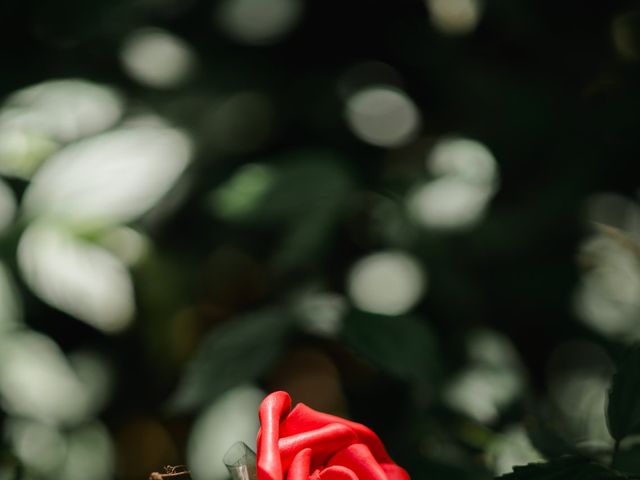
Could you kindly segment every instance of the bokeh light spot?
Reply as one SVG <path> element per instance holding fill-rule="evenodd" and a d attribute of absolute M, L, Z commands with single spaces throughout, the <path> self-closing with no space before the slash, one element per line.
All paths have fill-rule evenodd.
<path fill-rule="evenodd" d="M 524 465 L 530 463 L 543 461 L 544 459 L 540 453 L 534 448 L 525 429 L 522 425 L 512 425 L 508 427 L 489 445 L 487 453 L 488 461 L 495 475 L 498 476 L 512 472 L 514 466 Z"/>
<path fill-rule="evenodd" d="M 636 10 L 620 14 L 614 17 L 611 26 L 611 33 L 613 44 L 618 54 L 623 60 L 630 61 L 637 61 L 640 56 L 640 11 Z"/>
<path fill-rule="evenodd" d="M 134 311 L 133 286 L 128 272 L 123 264 L 107 250 L 78 239 L 60 228 L 37 222 L 29 226 L 20 241 L 18 248 L 18 264 L 25 281 L 36 294 L 45 301 L 104 332 L 113 333 L 121 331 L 130 324 Z"/>
<path fill-rule="evenodd" d="M 345 114 L 347 122 L 355 135 L 362 140 L 373 145 L 383 147 L 397 147 L 405 144 L 414 138 L 420 126 L 420 114 L 414 103 L 403 91 L 387 86 L 376 86 L 363 89 L 351 96 L 347 101 Z"/>
<path fill-rule="evenodd" d="M 640 338 L 640 324 L 638 320 L 640 312 L 640 266 L 635 253 L 613 238 L 600 234 L 586 240 L 581 249 L 581 257 L 584 264 L 588 266 L 581 278 L 575 297 L 575 306 L 578 316 L 588 325 L 602 334 L 627 342 L 631 342 Z"/>
<path fill-rule="evenodd" d="M 585 204 L 585 212 L 587 221 L 609 227 L 613 227 L 638 240 L 640 239 L 640 205 L 636 202 L 621 195 L 610 193 L 598 193 L 587 198 Z"/>
<path fill-rule="evenodd" d="M 81 229 L 90 229 L 130 221 L 153 207 L 174 184 L 189 162 L 191 150 L 191 144 L 188 138 L 179 131 L 167 128 L 131 127 L 126 129 L 116 130 L 70 145 L 49 159 L 34 177 L 25 194 L 23 207 L 28 216 L 54 218 Z"/>
<path fill-rule="evenodd" d="M 472 183 L 487 185 L 494 185 L 497 181 L 498 174 L 496 160 L 488 148 L 480 142 L 466 138 L 444 138 L 435 144 L 428 156 L 426 164 L 428 171 L 435 176 L 454 176 Z"/>
<path fill-rule="evenodd" d="M 144 28 L 134 32 L 125 40 L 121 53 L 121 60 L 125 70 L 132 78 L 145 85 L 156 88 L 169 88 L 178 86 L 185 82 L 193 72 L 196 63 L 195 55 L 185 41 L 168 32 L 157 28 Z"/>
<path fill-rule="evenodd" d="M 5 103 L 5 107 L 0 113 L 0 131 L 16 130 L 32 134 L 39 134 L 60 142 L 67 142 L 100 132 L 112 126 L 121 117 L 123 110 L 123 103 L 119 94 L 109 87 L 77 79 L 66 79 L 64 80 L 50 80 L 18 91 L 10 96 Z"/>
<path fill-rule="evenodd" d="M 417 223 L 427 228 L 446 231 L 465 230 L 474 226 L 482 220 L 489 202 L 497 190 L 498 176 L 496 161 L 486 146 L 474 140 L 463 138 L 444 138 L 435 144 L 428 156 L 426 164 L 427 170 L 434 178 L 416 186 L 407 194 L 406 207 L 411 218 Z"/>
<path fill-rule="evenodd" d="M 275 43 L 292 30 L 298 22 L 303 12 L 301 0 L 224 0 L 216 6 L 214 13 L 215 24 L 228 36 L 239 42 L 254 45 L 265 45 Z"/>
<path fill-rule="evenodd" d="M 57 150 L 58 146 L 57 143 L 41 133 L 29 131 L 11 127 L 7 128 L 2 126 L 2 120 L 0 120 L 0 174 L 27 179 L 31 176 L 48 156 Z"/>
<path fill-rule="evenodd" d="M 355 263 L 348 275 L 347 286 L 349 296 L 354 305 L 361 310 L 376 313 L 390 315 L 399 315 L 405 313 L 415 306 L 425 292 L 427 284 L 427 277 L 419 262 L 414 257 L 399 251 L 383 251 L 366 256 Z"/>
<path fill-rule="evenodd" d="M 410 214 L 417 222 L 429 228 L 443 230 L 461 230 L 472 227 L 480 221 L 484 212 L 485 206 L 490 196 L 490 192 L 483 186 L 473 185 L 459 179 L 450 177 L 439 179 L 426 183 L 411 191 L 407 199 L 407 207 Z"/>
<path fill-rule="evenodd" d="M 73 424 L 86 418 L 90 411 L 90 402 L 84 387 L 57 345 L 49 337 L 28 331 L 19 331 L 3 336 L 0 340 L 0 393 L 5 411 L 14 415 L 20 415 L 47 423 L 64 425 Z"/>
<path fill-rule="evenodd" d="M 347 309 L 347 301 L 342 295 L 332 292 L 307 291 L 301 294 L 296 300 L 294 307 L 303 329 L 308 332 L 319 336 L 334 337 L 340 332 Z"/>
<path fill-rule="evenodd" d="M 56 427 L 40 422 L 26 419 L 10 418 L 6 428 L 7 433 L 16 455 L 27 468 L 37 474 L 45 476 L 60 469 L 66 456 L 67 446 L 66 439 Z"/>
<path fill-rule="evenodd" d="M 231 445 L 237 441 L 242 441 L 255 451 L 256 438 L 255 434 L 259 428 L 259 422 L 256 413 L 264 395 L 262 391 L 254 387 L 248 386 L 242 386 L 227 392 L 214 403 L 201 413 L 192 429 L 187 448 L 187 458 L 194 480 L 222 480 L 227 478 L 228 472 L 221 460 Z"/>
<path fill-rule="evenodd" d="M 461 35 L 468 34 L 474 31 L 481 17 L 482 11 L 482 6 L 479 0 L 427 0 L 427 5 L 430 15 L 430 19 L 433 26 L 442 33 L 448 35 Z"/>
<path fill-rule="evenodd" d="M 108 432 L 102 424 L 97 422 L 93 422 L 75 429 L 69 433 L 67 438 L 68 452 L 62 469 L 58 477 L 67 480 L 108 480 L 113 478 L 115 463 L 114 447 Z"/>
<path fill-rule="evenodd" d="M 612 447 L 613 441 L 607 428 L 605 414 L 608 392 L 614 367 L 606 352 L 595 343 L 583 341 L 571 341 L 560 345 L 552 354 L 547 365 L 549 396 L 554 406 L 559 411 L 558 423 L 565 438 L 580 447 L 602 449 Z"/>
<path fill-rule="evenodd" d="M 515 350 L 507 338 L 496 332 L 486 329 L 471 331 L 466 340 L 466 349 L 471 362 L 468 367 L 452 378 L 444 391 L 444 400 L 452 408 L 483 424 L 490 424 L 496 421 L 501 411 L 522 393 L 524 386 L 522 366 Z"/>

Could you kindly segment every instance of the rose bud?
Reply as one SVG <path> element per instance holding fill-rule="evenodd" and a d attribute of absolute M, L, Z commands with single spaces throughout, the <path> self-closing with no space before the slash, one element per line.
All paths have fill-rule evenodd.
<path fill-rule="evenodd" d="M 259 414 L 261 426 L 257 442 L 257 470 L 258 480 L 411 480 L 405 470 L 392 461 L 378 436 L 364 425 L 314 410 L 301 403 L 291 409 L 291 399 L 288 393 L 279 390 L 267 396 L 260 405 Z"/>

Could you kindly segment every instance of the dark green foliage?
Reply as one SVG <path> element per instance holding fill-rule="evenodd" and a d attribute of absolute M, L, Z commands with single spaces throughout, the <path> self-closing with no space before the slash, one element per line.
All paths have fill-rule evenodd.
<path fill-rule="evenodd" d="M 612 437 L 618 441 L 631 434 L 640 433 L 640 345 L 636 345 L 627 351 L 619 365 L 616 373 L 613 378 L 609 394 L 607 413 L 608 424 Z"/>
<path fill-rule="evenodd" d="M 580 457 L 565 457 L 546 463 L 538 463 L 515 467 L 513 472 L 499 477 L 498 478 L 502 480 L 611 480 L 629 478 L 618 472 L 607 468 L 602 465 L 594 463 Z"/>
<path fill-rule="evenodd" d="M 556 429 L 548 422 L 536 417 L 530 417 L 525 422 L 528 437 L 534 447 L 543 455 L 548 459 L 553 459 L 565 455 L 575 453 L 575 447 L 560 435 Z"/>
<path fill-rule="evenodd" d="M 206 335 L 193 359 L 186 368 L 176 392 L 170 402 L 171 408 L 179 410 L 190 410 L 213 400 L 220 394 L 244 382 L 253 380 L 270 367 L 280 354 L 287 333 L 291 324 L 290 316 L 282 309 L 270 308 L 253 312 L 212 330 Z"/>
<path fill-rule="evenodd" d="M 0 365 L 0 433 L 8 448 L 24 454 L 46 447 L 19 436 L 45 420 L 9 408 L 11 393 L 38 376 L 39 352 L 27 352 L 12 363 L 3 357 L 21 333 L 53 341 L 65 378 L 51 380 L 51 400 L 82 376 L 107 382 L 86 381 L 92 405 L 82 422 L 99 424 L 109 441 L 118 480 L 135 480 L 171 461 L 188 462 L 192 428 L 226 391 L 247 383 L 258 392 L 288 387 L 311 406 L 369 423 L 416 480 L 482 480 L 543 455 L 550 463 L 517 467 L 505 480 L 601 480 L 640 475 L 640 452 L 629 438 L 640 433 L 640 346 L 623 358 L 611 387 L 606 415 L 616 446 L 603 427 L 605 383 L 589 369 L 610 368 L 609 353 L 622 350 L 631 334 L 614 331 L 637 317 L 638 253 L 638 176 L 632 174 L 640 157 L 640 12 L 633 2 L 533 0 L 415 0 L 382 2 L 326 0 L 74 0 L 68 1 L 8 0 L 0 9 L 0 311 Z M 31 226 L 23 203 L 40 168 L 46 167 L 56 149 L 72 146 L 41 127 L 82 132 L 100 110 L 65 111 L 65 102 L 55 102 L 55 119 L 47 117 L 48 108 L 27 115 L 7 100 L 26 88 L 73 77 L 84 83 L 110 86 L 122 101 L 122 113 L 104 132 L 154 122 L 182 130 L 192 145 L 189 165 L 157 204 L 113 229 L 92 227 L 76 239 L 103 253 L 130 286 L 135 318 L 124 331 L 112 331 L 81 320 L 31 287 L 24 273 L 29 270 L 66 303 L 91 304 L 92 295 L 82 297 L 31 265 L 23 234 Z M 395 317 L 358 311 L 349 289 L 349 273 L 368 254 L 402 250 L 428 276 L 428 285 L 413 305 Z M 459 229 L 429 226 L 410 206 L 414 193 L 445 189 L 421 207 L 445 220 L 454 212 L 471 215 L 478 204 L 482 172 L 472 170 L 454 180 L 427 161 L 440 141 L 458 136 L 481 144 L 496 158 L 491 195 L 477 219 Z M 130 39 L 148 30 L 163 32 L 190 50 L 194 67 L 182 81 L 162 87 L 136 76 L 123 60 Z M 358 112 L 361 123 L 375 125 L 373 142 L 350 122 L 356 94 L 373 86 L 404 95 L 419 118 L 411 135 L 395 144 L 378 140 L 402 125 L 403 109 L 381 100 Z M 239 26 L 260 31 L 291 5 L 302 5 L 295 24 L 267 42 L 245 42 L 220 22 L 219 13 L 230 4 L 252 14 Z M 0 457 L 0 478 L 67 479 L 60 466 L 80 463 L 64 445 L 43 458 L 56 467 L 45 473 L 37 463 Z M 108 197 L 128 181 L 128 165 L 115 178 L 88 182 L 95 169 L 82 171 L 71 192 L 91 182 Z M 316 330 L 298 308 L 309 291 L 317 317 L 334 323 Z M 110 291 L 104 272 L 84 262 L 97 295 Z M 106 358 L 102 376 L 77 360 L 78 352 Z M 68 441 L 76 426 L 45 424 L 50 439 Z M 163 164 L 150 162 L 149 172 L 128 201 L 137 202 Z M 582 310 L 572 308 L 586 285 L 603 287 Z M 615 197 L 601 213 L 594 219 L 590 207 L 601 193 Z M 68 264 L 54 255 L 49 264 L 64 280 Z M 474 351 L 469 334 L 479 331 L 490 332 Z M 554 378 L 558 357 L 575 366 Z M 175 62 L 141 56 L 161 71 Z M 544 420 L 531 420 L 531 404 L 545 412 Z M 595 240 L 596 253 L 582 254 L 581 244 Z M 18 375 L 23 364 L 34 366 L 34 375 Z M 59 230 L 72 227 L 57 219 L 46 219 Z M 455 31 L 476 14 L 477 26 Z M 464 169 L 464 156 L 444 169 Z M 599 271 L 599 255 L 615 261 Z M 584 321 L 585 310 L 602 316 Z M 293 365 L 291 359 L 310 359 L 309 364 Z M 91 310 L 100 319 L 109 308 Z M 583 352 L 602 352 L 596 361 Z M 102 129 L 80 139 L 91 141 Z"/>
<path fill-rule="evenodd" d="M 344 331 L 344 338 L 346 343 L 372 363 L 390 374 L 417 384 L 431 381 L 438 368 L 438 360 L 435 338 L 427 323 L 416 318 L 406 316 L 396 317 L 368 314 L 362 312 L 354 311 L 347 318 Z"/>
<path fill-rule="evenodd" d="M 640 446 L 636 444 L 631 446 L 621 446 L 616 453 L 614 461 L 615 461 L 615 468 L 623 472 L 627 472 L 635 477 L 640 476 Z"/>

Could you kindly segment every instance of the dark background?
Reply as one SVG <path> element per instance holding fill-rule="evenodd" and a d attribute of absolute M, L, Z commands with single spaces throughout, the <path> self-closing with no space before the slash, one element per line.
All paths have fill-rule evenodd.
<path fill-rule="evenodd" d="M 51 80 L 79 79 L 112 87 L 123 97 L 124 113 L 115 128 L 139 112 L 152 113 L 189 135 L 194 149 L 190 166 L 156 207 L 124 222 L 146 238 L 146 254 L 129 269 L 135 290 L 136 317 L 128 329 L 111 335 L 42 298 L 24 277 L 15 251 L 33 219 L 19 213 L 0 234 L 0 253 L 22 311 L 18 324 L 0 328 L 0 347 L 8 351 L 15 332 L 34 331 L 55 341 L 63 357 L 79 350 L 93 352 L 110 374 L 108 401 L 90 417 L 49 428 L 68 440 L 83 424 L 97 425 L 112 447 L 95 453 L 107 466 L 85 471 L 85 478 L 140 478 L 165 464 L 189 463 L 194 428 L 204 411 L 234 388 L 289 389 L 295 400 L 366 423 L 380 434 L 394 457 L 417 478 L 484 477 L 536 458 L 525 432 L 540 424 L 552 427 L 567 442 L 590 451 L 611 444 L 596 433 L 604 420 L 596 415 L 614 362 L 624 345 L 637 337 L 634 243 L 638 222 L 636 162 L 640 148 L 637 121 L 639 110 L 640 11 L 636 2 L 485 0 L 477 25 L 453 34 L 434 20 L 433 8 L 418 0 L 375 2 L 307 1 L 288 32 L 257 46 L 232 37 L 213 20 L 216 1 L 6 1 L 0 4 L 0 94 L 9 110 L 13 92 Z M 470 227 L 443 231 L 419 225 L 407 214 L 404 199 L 417 183 L 432 181 L 424 166 L 428 154 L 441 138 L 466 137 L 485 145 L 496 159 L 500 182 L 482 220 Z M 344 115 L 354 86 L 345 86 L 347 71 L 364 62 L 374 62 L 416 106 L 422 119 L 417 134 L 395 146 L 371 145 L 354 134 Z M 380 315 L 352 305 L 347 279 L 354 262 L 372 252 L 404 250 L 428 273 L 428 289 L 411 307 L 395 315 Z M 154 26 L 174 35 L 191 47 L 196 65 L 188 79 L 160 89 L 139 80 L 123 67 L 122 50 L 131 33 Z M 59 478 L 72 448 L 39 467 L 42 454 L 23 447 L 15 422 L 43 422 L 7 408 L 2 415 L 5 432 L 4 474 L 10 475 L 15 464 L 23 464 L 27 478 Z M 260 199 L 239 217 L 221 215 L 215 195 L 249 164 L 265 165 L 278 176 Z M 627 323 L 610 329 L 611 317 L 594 315 L 586 324 L 574 304 L 586 277 L 592 272 L 610 272 L 601 285 Z M 315 334 L 295 305 L 306 291 L 331 293 L 342 327 L 328 334 Z M 475 381 L 462 396 L 494 407 L 494 414 L 475 415 L 447 399 L 452 383 L 470 373 Z M 270 106 L 267 115 L 254 104 L 225 118 L 217 109 L 230 94 L 258 91 Z M 32 177 L 6 171 L 1 156 L 2 180 L 14 194 L 18 208 Z M 562 406 L 589 397 L 596 405 L 576 421 Z M 84 242 L 102 245 L 103 227 L 71 232 Z M 603 266 L 608 252 L 629 268 L 617 278 L 615 266 Z M 578 377 L 586 380 L 569 393 L 556 390 Z M 601 242 L 600 251 L 585 250 L 580 246 L 593 237 Z M 361 80 L 363 86 L 382 83 L 376 75 Z M 219 478 L 206 469 L 193 478 Z M 594 227 L 591 220 L 614 227 L 605 231 Z M 584 433 L 574 425 L 597 425 Z M 546 436 L 538 450 L 554 443 Z M 616 295 L 626 285 L 632 292 Z"/>

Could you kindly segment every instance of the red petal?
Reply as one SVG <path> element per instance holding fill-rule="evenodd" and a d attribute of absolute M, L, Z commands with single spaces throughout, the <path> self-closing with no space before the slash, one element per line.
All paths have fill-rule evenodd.
<path fill-rule="evenodd" d="M 333 454 L 348 445 L 357 442 L 357 436 L 350 428 L 344 425 L 336 423 L 332 423 L 318 429 L 312 430 L 281 438 L 278 443 L 283 471 L 286 471 L 294 456 L 302 449 L 309 448 L 313 450 L 314 463 L 322 462 L 323 463 Z"/>
<path fill-rule="evenodd" d="M 329 466 L 338 465 L 346 467 L 354 472 L 357 476 L 359 480 L 387 480 L 387 476 L 382 468 L 376 461 L 368 447 L 363 444 L 353 444 L 343 449 L 333 456 L 329 462 Z"/>
<path fill-rule="evenodd" d="M 288 471 L 287 480 L 308 480 L 310 467 L 312 450 L 310 448 L 306 448 L 299 451 L 294 458 Z"/>
<path fill-rule="evenodd" d="M 359 441 L 367 446 L 377 461 L 383 463 L 393 463 L 382 443 L 378 436 L 371 430 L 364 425 L 335 416 L 329 414 L 318 412 L 299 402 L 294 408 L 287 417 L 281 424 L 281 436 L 286 436 L 320 428 L 331 423 L 339 423 L 348 426 L 357 434 Z"/>
<path fill-rule="evenodd" d="M 383 463 L 381 466 L 387 476 L 388 480 L 410 480 L 409 474 L 401 467 L 395 464 Z"/>
<path fill-rule="evenodd" d="M 359 480 L 357 476 L 354 472 L 349 469 L 345 467 L 336 465 L 327 468 L 320 472 L 319 480 Z"/>
<path fill-rule="evenodd" d="M 278 446 L 278 441 L 280 434 L 280 422 L 283 416 L 289 412 L 291 404 L 290 396 L 286 392 L 278 391 L 267 396 L 262 402 L 259 409 L 259 415 L 261 427 L 258 437 L 257 468 L 259 480 L 283 480 L 283 475 Z"/>

